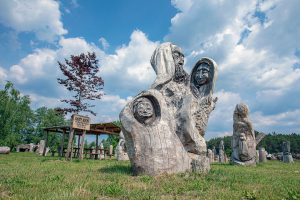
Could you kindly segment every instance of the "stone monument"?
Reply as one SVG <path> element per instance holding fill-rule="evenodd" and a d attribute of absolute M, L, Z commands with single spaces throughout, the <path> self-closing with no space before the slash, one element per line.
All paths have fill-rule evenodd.
<path fill-rule="evenodd" d="M 102 142 L 101 142 L 99 146 L 100 146 L 99 150 L 100 148 L 100 160 L 105 159 L 105 157 L 104 146 Z"/>
<path fill-rule="evenodd" d="M 283 162 L 288 163 L 293 163 L 293 161 L 294 163 L 293 158 L 290 152 L 290 142 L 288 141 L 284 141 L 282 144 L 282 148 L 283 156 L 282 158 Z"/>
<path fill-rule="evenodd" d="M 225 141 L 221 140 L 219 146 L 219 162 L 221 163 L 225 163 L 226 161 L 225 162 L 226 157 L 225 159 L 226 154 L 225 156 L 224 146 L 224 142 Z"/>
<path fill-rule="evenodd" d="M 184 56 L 180 48 L 170 43 L 162 43 L 154 52 L 151 59 L 151 64 L 157 76 L 154 82 L 149 90 L 143 91 L 131 100 L 120 113 L 120 120 L 122 124 L 122 130 L 125 137 L 127 150 L 133 169 L 133 173 L 136 175 L 140 174 L 155 175 L 166 173 L 168 174 L 187 171 L 208 172 L 210 168 L 209 160 L 206 156 L 207 151 L 204 136 L 209 116 L 215 106 L 217 99 L 213 97 L 213 90 L 217 75 L 217 67 L 215 62 L 211 59 L 207 58 L 203 58 L 194 65 L 190 76 L 183 68 L 184 60 Z"/>
<path fill-rule="evenodd" d="M 43 154 L 45 144 L 45 140 L 40 140 L 39 145 L 38 143 L 37 153 L 41 155 Z"/>
<path fill-rule="evenodd" d="M 214 155 L 212 150 L 210 149 L 208 149 L 207 152 L 207 157 L 209 158 L 209 162 L 212 163 L 214 162 Z"/>
<path fill-rule="evenodd" d="M 261 147 L 259 149 L 259 162 L 266 162 L 267 158 L 266 160 L 266 153 L 265 148 Z"/>
<path fill-rule="evenodd" d="M 113 155 L 113 145 L 110 145 L 109 148 L 109 155 L 111 159 Z"/>
<path fill-rule="evenodd" d="M 128 153 L 127 155 L 127 150 L 125 142 L 125 139 L 122 131 L 121 130 L 119 138 L 119 142 L 117 146 L 115 152 L 117 161 L 118 160 L 129 160 Z"/>
<path fill-rule="evenodd" d="M 249 112 L 248 106 L 243 103 L 241 103 L 236 105 L 233 116 L 233 126 L 232 149 L 232 154 L 231 161 L 233 164 L 242 165 L 256 165 L 256 141 L 253 127 L 251 122 L 248 116 Z"/>

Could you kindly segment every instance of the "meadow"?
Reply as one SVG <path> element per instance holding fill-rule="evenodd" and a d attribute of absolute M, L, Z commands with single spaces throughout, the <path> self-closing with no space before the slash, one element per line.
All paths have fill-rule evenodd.
<path fill-rule="evenodd" d="M 300 199 L 300 162 L 298 161 L 292 164 L 287 164 L 277 161 L 268 161 L 267 163 L 259 164 L 255 167 L 248 167 L 234 166 L 227 164 L 212 164 L 210 174 L 204 175 L 193 173 L 185 173 L 174 175 L 165 175 L 157 177 L 141 176 L 132 176 L 129 161 L 103 160 L 85 160 L 81 161 L 75 160 L 68 162 L 57 157 L 42 157 L 32 153 L 12 153 L 8 155 L 0 155 L 0 199 L 68 199 Z"/>

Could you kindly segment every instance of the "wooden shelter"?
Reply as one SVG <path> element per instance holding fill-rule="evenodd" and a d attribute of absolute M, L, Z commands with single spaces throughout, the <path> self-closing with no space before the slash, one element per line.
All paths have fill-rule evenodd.
<path fill-rule="evenodd" d="M 111 135 L 119 135 L 121 128 L 117 125 L 115 123 L 109 122 L 111 123 L 102 123 L 90 124 L 90 130 L 85 131 L 79 130 L 74 130 L 73 138 L 69 142 L 74 140 L 75 135 L 79 136 L 78 137 L 78 150 L 81 143 L 83 144 L 84 141 L 80 142 L 80 139 L 83 134 L 90 135 L 96 135 L 96 152 L 98 151 L 99 135 L 104 135 L 102 134 Z M 60 153 L 59 151 L 60 156 L 63 156 L 64 151 L 64 147 L 65 135 L 69 135 L 72 131 L 70 127 L 71 126 L 55 126 L 51 127 L 47 127 L 43 129 L 46 134 L 44 152 L 43 151 L 43 156 L 45 156 L 48 142 L 48 137 L 49 133 L 60 133 L 62 134 L 62 138 L 60 148 Z M 71 150 L 71 154 L 73 150 L 73 145 L 70 146 L 72 146 Z"/>

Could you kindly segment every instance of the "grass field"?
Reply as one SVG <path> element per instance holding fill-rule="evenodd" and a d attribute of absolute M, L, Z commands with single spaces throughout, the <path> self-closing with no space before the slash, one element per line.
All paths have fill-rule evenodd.
<path fill-rule="evenodd" d="M 31 153 L 12 153 L 8 155 L 0 155 L 0 199 L 101 199 L 300 199 L 300 161 L 290 164 L 285 164 L 278 161 L 272 161 L 253 167 L 246 167 L 232 166 L 228 164 L 213 164 L 210 172 L 207 176 L 191 173 L 186 173 L 175 175 L 166 175 L 158 177 L 141 176 L 135 177 L 131 175 L 129 162 L 120 162 L 113 160 L 89 160 L 68 162 L 54 157 L 41 157 Z"/>

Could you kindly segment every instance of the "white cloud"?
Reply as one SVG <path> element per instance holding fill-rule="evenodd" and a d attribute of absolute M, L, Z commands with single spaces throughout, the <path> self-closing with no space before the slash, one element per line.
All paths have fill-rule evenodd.
<path fill-rule="evenodd" d="M 35 108 L 43 107 L 54 108 L 64 105 L 62 104 L 64 103 L 60 102 L 60 99 L 56 98 L 42 96 L 35 93 L 30 93 L 26 94 L 29 95 L 31 100 L 31 105 Z"/>
<path fill-rule="evenodd" d="M 18 65 L 13 65 L 10 69 L 10 71 L 11 77 L 19 83 L 24 83 L 29 79 L 25 76 L 25 72 L 23 68 Z"/>
<path fill-rule="evenodd" d="M 104 50 L 107 50 L 105 49 L 109 48 L 110 44 L 108 42 L 105 38 L 101 37 L 100 39 L 99 37 L 99 42 Z"/>
<path fill-rule="evenodd" d="M 8 76 L 7 77 L 7 72 L 4 68 L 0 67 L 0 84 L 4 84 Z"/>
<path fill-rule="evenodd" d="M 128 45 L 124 45 L 116 50 L 116 53 L 111 55 L 106 55 L 104 59 L 103 59 L 101 72 L 103 73 L 104 80 L 111 80 L 111 81 L 108 87 L 113 87 L 117 90 L 122 91 L 122 90 L 133 91 L 136 95 L 139 90 L 148 88 L 151 82 L 155 79 L 155 74 L 150 64 L 150 59 L 152 54 L 158 43 L 150 41 L 142 31 L 136 30 L 131 35 L 130 41 Z M 134 95 L 133 93 L 128 95 Z M 113 86 L 110 85 L 113 84 Z"/>
<path fill-rule="evenodd" d="M 270 0 L 266 1 L 262 1 L 259 5 L 259 9 L 265 12 L 268 22 L 266 26 L 265 24 L 261 25 L 259 24 L 251 29 L 252 32 L 246 42 L 246 46 L 257 49 L 264 49 L 269 51 L 278 56 L 289 56 L 293 54 L 300 45 L 300 20 L 298 20 L 299 13 L 300 1 L 296 0 L 285 1 L 281 0 L 274 1 Z"/>
<path fill-rule="evenodd" d="M 242 102 L 242 100 L 239 94 L 231 92 L 227 92 L 223 90 L 222 90 L 218 92 L 213 95 L 219 98 L 218 99 L 215 109 L 211 114 L 208 125 L 207 133 L 205 136 L 206 138 L 210 138 L 218 136 L 224 133 L 225 132 L 232 132 L 233 116 L 233 112 L 235 107 L 238 103 Z"/>
<path fill-rule="evenodd" d="M 300 97 L 300 91 L 297 87 L 300 83 L 300 69 L 294 66 L 300 63 L 300 58 L 293 54 L 300 48 L 300 22 L 297 17 L 298 13 L 299 1 L 293 0 L 288 2 L 280 0 L 274 1 L 270 0 L 262 1 L 258 0 L 246 1 L 237 0 L 233 1 L 222 1 L 218 0 L 206 1 L 189 0 L 186 5 L 184 0 L 172 0 L 173 5 L 180 11 L 172 18 L 170 30 L 165 39 L 182 46 L 187 54 L 187 64 L 189 69 L 201 57 L 212 57 L 219 65 L 219 74 L 216 86 L 216 90 L 227 95 L 220 95 L 217 106 L 210 119 L 207 138 L 232 132 L 232 116 L 235 104 L 243 99 L 249 106 L 255 117 L 261 117 L 258 119 L 275 122 L 262 125 L 255 121 L 257 128 L 268 131 L 285 130 L 289 132 L 290 128 L 289 124 L 294 124 L 294 131 L 300 117 L 299 112 L 292 112 L 300 106 L 296 99 Z M 289 123 L 283 123 L 278 118 L 289 115 Z M 244 34 L 244 30 L 249 30 L 248 36 Z M 227 99 L 231 100 L 225 103 Z"/>
<path fill-rule="evenodd" d="M 59 8 L 59 2 L 52 0 L 25 0 L 27 1 L 19 0 L 2 0 L 0 3 L 0 22 L 6 26 L 10 27 L 19 32 L 34 32 L 39 40 L 44 40 L 50 42 L 54 41 L 58 36 L 61 36 L 67 33 L 67 30 L 63 28 L 63 24 L 60 19 L 61 15 Z"/>
<path fill-rule="evenodd" d="M 110 109 L 113 111 L 120 111 L 124 108 L 126 104 L 131 98 L 132 97 L 127 97 L 127 99 L 123 99 L 118 95 L 104 95 L 100 101 L 100 103 L 103 103 L 110 104 Z"/>
<path fill-rule="evenodd" d="M 272 115 L 266 115 L 261 112 L 254 112 L 252 115 L 253 122 L 254 126 L 265 132 L 271 132 L 275 130 L 270 127 L 272 127 L 276 128 L 276 130 L 280 131 L 284 131 L 290 133 L 299 131 L 300 117 L 299 119 L 300 113 L 300 109 L 295 109 L 297 110 L 288 111 Z"/>

